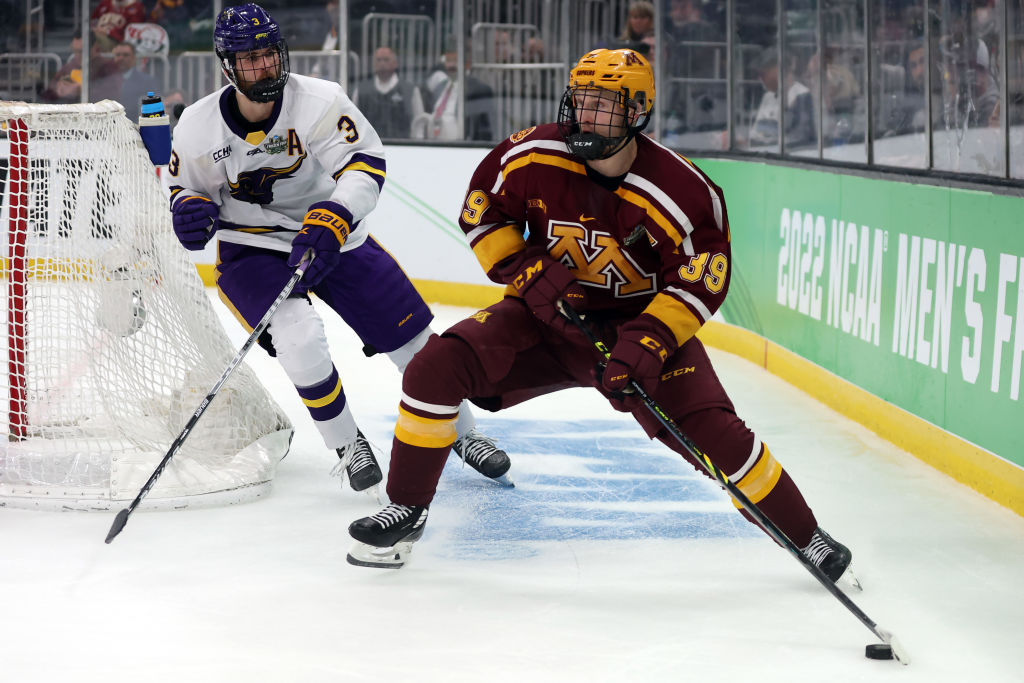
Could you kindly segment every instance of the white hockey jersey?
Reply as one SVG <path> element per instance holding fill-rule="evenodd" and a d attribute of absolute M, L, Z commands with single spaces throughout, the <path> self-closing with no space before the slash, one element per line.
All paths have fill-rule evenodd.
<path fill-rule="evenodd" d="M 385 177 L 386 168 L 383 147 L 377 133 L 336 82 L 292 74 L 262 131 L 246 132 L 229 113 L 229 98 L 234 86 L 227 86 L 187 107 L 173 133 L 172 154 L 164 179 L 173 204 L 187 196 L 201 195 L 219 204 L 220 220 L 217 236 L 225 241 L 287 251 L 311 203 L 328 200 L 342 204 L 352 215 L 351 232 L 342 252 L 360 246 L 368 234 L 364 218 L 376 205 Z"/>

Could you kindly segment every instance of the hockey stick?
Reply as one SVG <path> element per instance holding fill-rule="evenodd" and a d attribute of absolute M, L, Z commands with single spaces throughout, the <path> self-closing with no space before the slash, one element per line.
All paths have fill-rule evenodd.
<path fill-rule="evenodd" d="M 768 534 L 775 541 L 784 548 L 806 568 L 808 572 L 884 644 L 890 646 L 893 656 L 904 665 L 909 664 L 909 657 L 902 645 L 891 632 L 880 627 L 841 590 L 815 565 L 801 551 L 776 524 L 763 513 L 711 460 L 697 445 L 684 434 L 660 405 L 652 399 L 637 381 L 630 379 L 629 386 L 644 405 L 666 429 L 707 472 L 725 488 Z M 610 351 L 578 313 L 566 301 L 559 301 L 558 308 L 590 341 L 606 361 L 610 356 Z M 869 644 L 868 651 L 873 647 Z"/>
<path fill-rule="evenodd" d="M 271 319 L 281 304 L 291 293 L 313 260 L 313 249 L 308 249 L 296 269 L 280 293 L 242 346 L 229 363 L 217 382 L 199 405 L 156 468 L 130 505 L 118 512 L 105 540 L 107 545 L 124 529 L 129 517 L 153 486 L 170 460 L 181 447 L 194 427 L 234 370 L 270 323 Z"/>

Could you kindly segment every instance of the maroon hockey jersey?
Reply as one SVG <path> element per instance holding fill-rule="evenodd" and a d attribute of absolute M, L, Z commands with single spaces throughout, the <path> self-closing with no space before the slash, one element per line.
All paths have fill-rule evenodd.
<path fill-rule="evenodd" d="M 630 170 L 620 178 L 611 179 L 597 175 L 567 149 L 556 124 L 547 124 L 515 133 L 492 150 L 474 171 L 459 222 L 487 275 L 502 284 L 494 265 L 531 245 L 544 245 L 552 256 L 566 265 L 587 290 L 587 310 L 632 318 L 644 312 L 655 317 L 671 330 L 681 346 L 715 313 L 727 294 L 730 272 L 730 249 L 728 223 L 722 191 L 691 162 L 642 134 L 637 136 L 638 151 Z"/>

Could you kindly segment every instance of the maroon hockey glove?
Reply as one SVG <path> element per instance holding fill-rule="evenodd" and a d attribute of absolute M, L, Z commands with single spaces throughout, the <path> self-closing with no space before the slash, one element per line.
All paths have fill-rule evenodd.
<path fill-rule="evenodd" d="M 185 248 L 192 251 L 202 250 L 218 228 L 219 206 L 207 198 L 196 196 L 188 196 L 174 203 L 172 207 L 172 220 L 173 228 L 178 239 Z"/>
<path fill-rule="evenodd" d="M 350 212 L 338 203 L 329 200 L 312 204 L 303 220 L 303 227 L 292 241 L 292 249 L 288 261 L 288 266 L 294 268 L 298 266 L 307 249 L 313 249 L 314 257 L 299 284 L 300 288 L 307 289 L 314 287 L 340 262 L 341 254 L 340 250 L 349 235 L 352 216 Z"/>
<path fill-rule="evenodd" d="M 582 287 L 566 266 L 552 258 L 548 252 L 540 247 L 531 247 L 511 258 L 510 263 L 502 265 L 502 273 L 508 273 L 506 280 L 524 300 L 537 318 L 563 335 L 582 339 L 582 334 L 557 309 L 558 300 L 563 300 L 580 312 L 586 305 L 586 295 Z"/>
<path fill-rule="evenodd" d="M 654 317 L 647 314 L 642 314 L 637 318 L 624 324 L 619 329 L 618 339 L 612 350 L 601 379 L 602 388 L 611 394 L 621 396 L 628 386 L 631 379 L 639 383 L 645 391 L 650 392 L 654 390 L 662 368 L 665 362 L 678 347 L 674 337 L 668 329 Z"/>

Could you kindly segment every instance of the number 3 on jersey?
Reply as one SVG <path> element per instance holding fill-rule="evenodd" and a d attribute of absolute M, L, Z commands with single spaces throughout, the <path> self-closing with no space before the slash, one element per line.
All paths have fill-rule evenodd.
<path fill-rule="evenodd" d="M 720 292 L 724 286 L 728 269 L 728 259 L 723 253 L 710 254 L 706 252 L 697 254 L 691 258 L 689 264 L 680 267 L 678 272 L 681 279 L 686 282 L 695 283 L 703 276 L 705 285 L 709 291 L 716 294 Z"/>
<path fill-rule="evenodd" d="M 342 133 L 347 143 L 355 143 L 359 138 L 359 134 L 353 121 L 348 115 L 342 115 L 337 122 L 337 130 Z"/>

